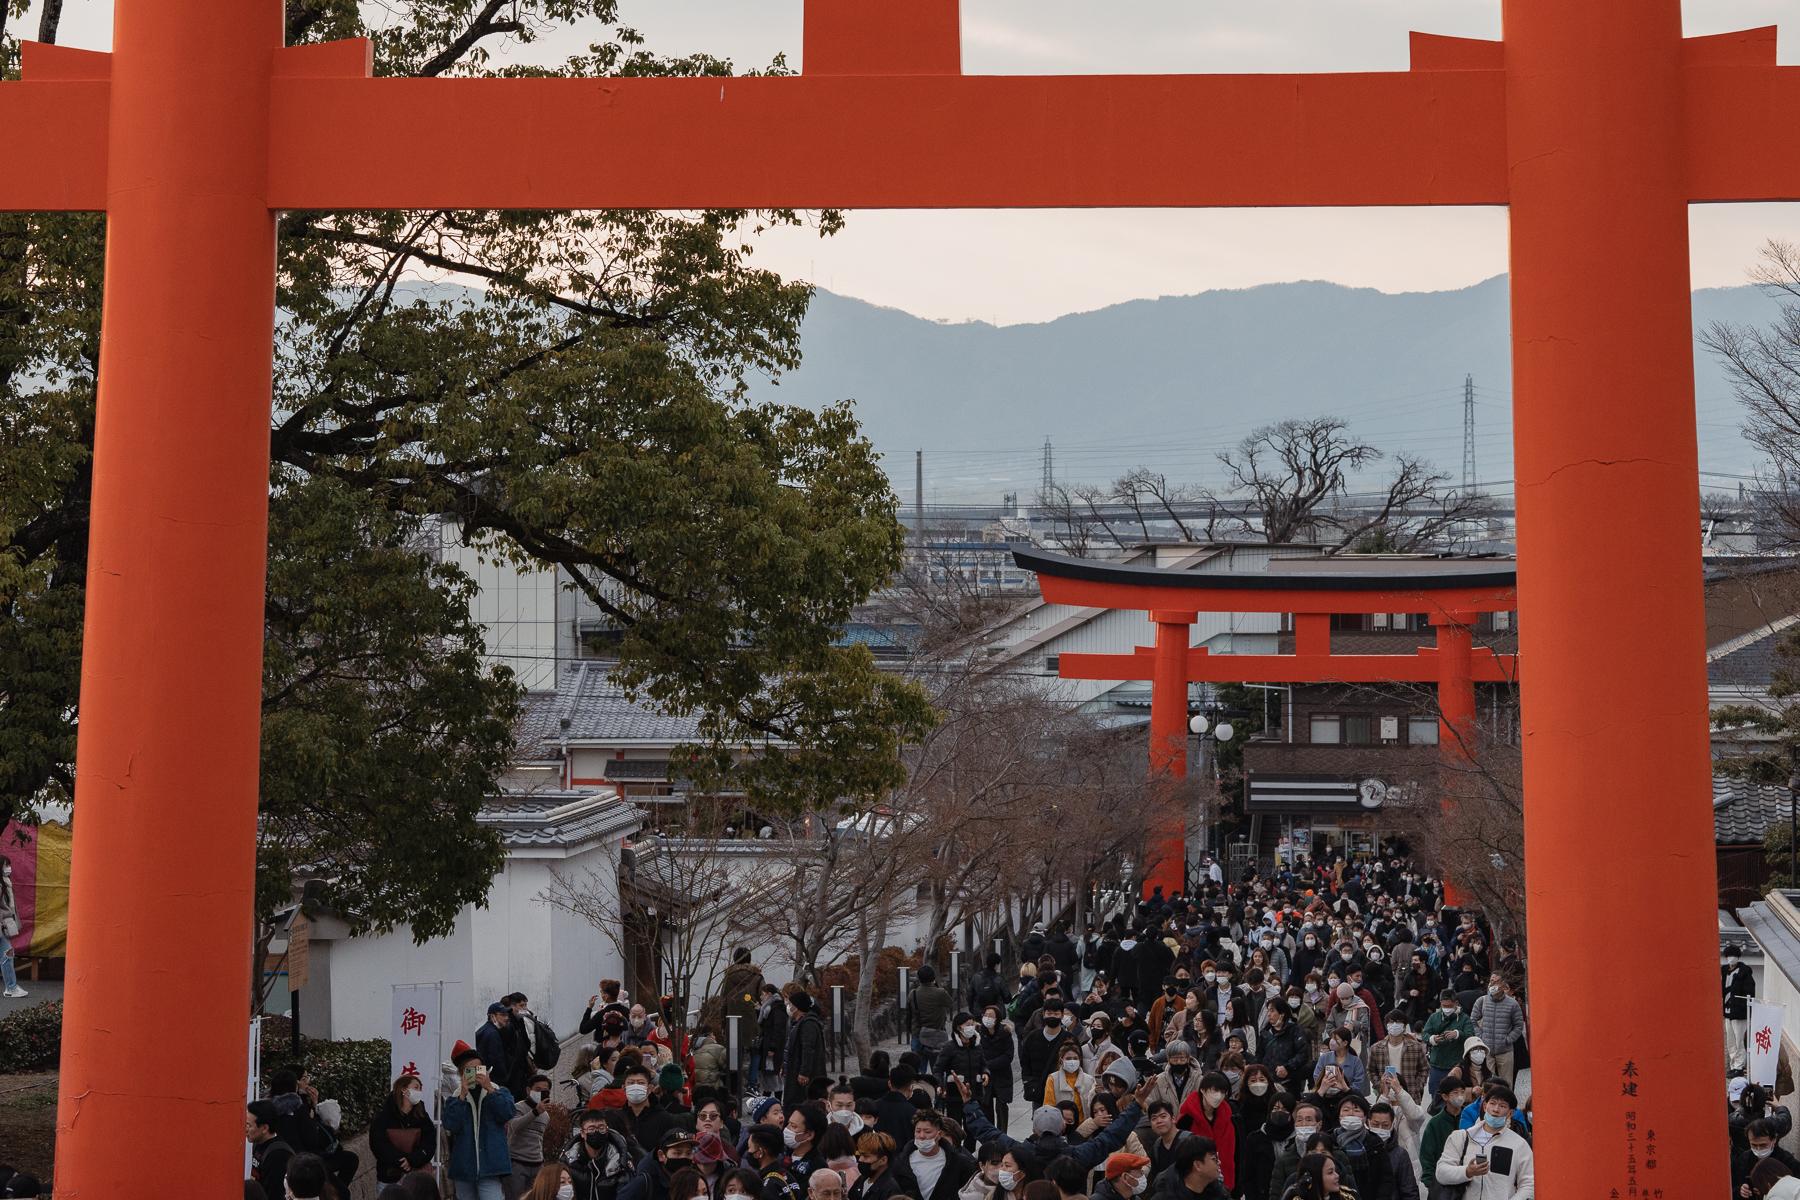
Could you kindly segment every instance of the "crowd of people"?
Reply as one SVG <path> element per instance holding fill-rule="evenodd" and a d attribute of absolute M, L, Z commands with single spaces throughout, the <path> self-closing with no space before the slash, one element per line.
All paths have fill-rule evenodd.
<path fill-rule="evenodd" d="M 748 1034 L 741 1079 L 708 1029 L 686 1036 L 607 980 L 582 1016 L 574 1063 L 554 1085 L 555 1037 L 518 994 L 495 1004 L 472 1042 L 459 1042 L 440 1090 L 445 1173 L 458 1195 L 490 1200 L 1097 1200 L 1430 1200 L 1529 1200 L 1535 1193 L 1528 1072 L 1527 978 L 1517 942 L 1494 933 L 1480 914 L 1445 905 L 1442 885 L 1400 860 L 1294 867 L 1226 883 L 1216 869 L 1191 895 L 1153 896 L 1075 937 L 1066 927 L 1032 929 L 1015 972 L 994 955 L 955 993 L 926 965 L 910 998 L 910 1048 L 872 1053 L 854 1076 L 831 1074 L 826 1029 L 813 994 L 768 982 L 742 952 L 727 972 L 722 1006 Z M 328 1140 L 300 1127 L 324 1107 L 304 1077 L 277 1077 L 275 1096 L 251 1105 L 249 1126 L 262 1200 L 325 1200 L 356 1164 Z M 436 1198 L 437 1135 L 421 1078 L 398 1078 L 369 1135 L 384 1200 Z M 1734 1198 L 1800 1198 L 1800 1164 L 1775 1145 L 1789 1131 L 1785 1110 L 1737 1077 L 1730 1095 Z"/>

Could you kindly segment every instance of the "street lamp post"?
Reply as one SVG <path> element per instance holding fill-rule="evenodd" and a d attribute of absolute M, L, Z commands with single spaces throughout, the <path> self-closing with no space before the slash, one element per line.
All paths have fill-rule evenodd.
<path fill-rule="evenodd" d="M 1790 746 L 1790 764 L 1791 770 L 1789 782 L 1790 802 L 1790 853 L 1789 888 L 1800 887 L 1800 873 L 1797 869 L 1797 854 L 1800 850 L 1800 745 Z"/>

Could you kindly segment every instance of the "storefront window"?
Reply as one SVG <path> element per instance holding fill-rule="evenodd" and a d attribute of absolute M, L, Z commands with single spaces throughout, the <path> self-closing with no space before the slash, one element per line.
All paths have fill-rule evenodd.
<path fill-rule="evenodd" d="M 1340 717 L 1334 716 L 1312 716 L 1310 727 L 1310 742 L 1314 744 L 1337 744 L 1342 741 Z"/>
<path fill-rule="evenodd" d="M 1436 745 L 1439 741 L 1439 723 L 1435 717 L 1414 717 L 1408 719 L 1408 745 Z"/>

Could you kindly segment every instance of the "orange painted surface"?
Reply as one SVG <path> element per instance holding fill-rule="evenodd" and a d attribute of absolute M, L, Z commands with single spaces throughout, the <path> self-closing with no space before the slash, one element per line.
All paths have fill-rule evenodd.
<path fill-rule="evenodd" d="M 1421 648 L 1417 654 L 1370 655 L 1212 655 L 1202 646 L 1190 650 L 1185 672 L 1190 682 L 1296 683 L 1301 682 L 1383 683 L 1392 682 L 1437 683 L 1443 675 L 1434 648 Z M 1152 651 L 1140 647 L 1132 654 L 1066 653 L 1059 656 L 1059 673 L 1062 678 L 1098 680 L 1128 680 L 1152 678 Z M 1516 655 L 1497 655 L 1485 648 L 1469 656 L 1469 679 L 1478 682 L 1515 682 L 1520 677 Z"/>
<path fill-rule="evenodd" d="M 1162 611 L 1150 614 L 1155 625 L 1149 755 L 1152 782 L 1159 777 L 1178 780 L 1186 777 L 1188 729 L 1186 659 L 1194 613 Z M 1179 803 L 1169 802 L 1159 811 L 1150 841 L 1148 868 L 1143 881 L 1143 895 L 1147 897 L 1159 886 L 1167 896 L 1182 890 L 1185 876 L 1185 847 L 1186 813 Z"/>
<path fill-rule="evenodd" d="M 1708 794 L 1710 765 L 1698 510 L 1679 0 L 1505 0 L 1511 212 L 1511 285 L 1521 654 L 1532 674 L 1522 694 L 1537 1171 L 1557 1196 L 1604 1197 L 1635 1185 L 1675 1199 L 1717 1194 L 1728 1177 L 1717 973 L 1716 884 Z M 1629 986 L 1643 971 L 1641 948 L 1618 931 L 1656 929 L 1656 984 Z M 1646 1166 L 1648 1132 L 1658 1134 L 1655 1169 Z M 1606 513 L 1604 531 L 1570 514 Z M 1763 145 L 1756 154 L 1766 163 L 1790 155 Z"/>
<path fill-rule="evenodd" d="M 107 181 L 108 239 L 86 604 L 56 1176 L 60 1197 L 142 1194 L 145 1184 L 138 1146 L 147 1111 L 180 1133 L 157 1146 L 158 1166 L 198 1196 L 239 1195 L 241 1184 L 263 634 L 275 233 L 264 191 L 268 63 L 282 35 L 280 5 L 182 0 L 117 5 Z M 74 92 L 94 85 L 44 84 Z"/>
<path fill-rule="evenodd" d="M 1681 42 L 1678 0 L 1504 0 L 1506 45 L 1419 37 L 1413 72 L 1298 76 L 964 77 L 949 73 L 951 1 L 812 0 L 806 78 L 714 80 L 370 80 L 363 49 L 277 52 L 282 6 L 274 0 L 118 0 L 110 85 L 94 63 L 50 54 L 27 82 L 0 85 L 0 210 L 107 208 L 111 218 L 81 725 L 58 1185 L 63 1196 L 133 1193 L 144 1111 L 182 1135 L 161 1145 L 158 1165 L 198 1195 L 232 1192 L 238 1170 L 256 755 L 275 207 L 965 207 L 1510 204 L 1522 639 L 1533 674 L 1525 703 L 1538 1168 L 1559 1195 L 1602 1196 L 1630 1187 L 1625 1156 L 1638 1146 L 1638 1187 L 1684 1197 L 1713 1193 L 1725 1177 L 1709 819 L 1703 804 L 1708 777 L 1685 211 L 1687 201 L 1800 199 L 1800 157 L 1782 152 L 1800 118 L 1800 70 L 1773 65 L 1766 31 Z M 1205 604 L 1237 611 L 1363 612 L 1366 594 L 1209 592 Z M 1045 581 L 1048 599 L 1110 607 L 1201 606 L 1131 585 L 1082 591 Z M 1643 968 L 1630 940 L 1592 935 L 1651 924 L 1659 931 L 1657 987 L 1620 987 Z M 1512 607 L 1510 588 L 1397 605 L 1392 611 L 1477 612 Z M 181 1031 L 182 1088 L 163 1085 L 170 1031 Z M 1605 537 L 1566 513 L 1609 513 Z M 1662 1133 L 1654 1170 L 1640 1141 Z"/>
<path fill-rule="evenodd" d="M 1517 605 L 1516 592 L 1512 586 L 1468 588 L 1356 590 L 1183 587 L 1178 583 L 1148 585 L 1069 579 L 1044 574 L 1039 576 L 1041 592 L 1048 602 L 1088 607 L 1148 610 L 1176 606 L 1200 611 L 1311 614 L 1394 612 L 1428 613 L 1510 611 Z"/>

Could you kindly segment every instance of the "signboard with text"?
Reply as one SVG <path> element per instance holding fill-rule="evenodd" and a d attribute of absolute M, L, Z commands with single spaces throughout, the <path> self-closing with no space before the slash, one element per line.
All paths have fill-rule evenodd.
<path fill-rule="evenodd" d="M 391 1058 L 390 1079 L 405 1074 L 417 1075 L 425 1083 L 428 1096 L 436 1093 L 438 1068 L 443 1059 L 441 984 L 401 985 L 393 988 L 390 1030 Z"/>

